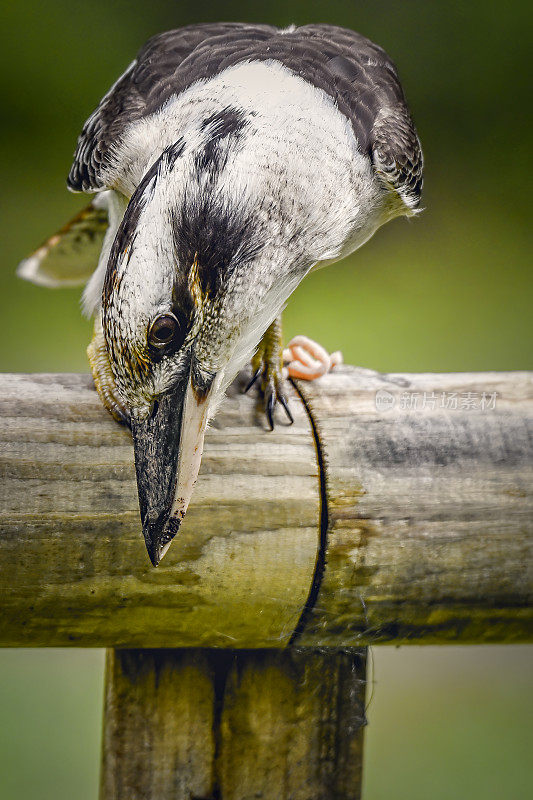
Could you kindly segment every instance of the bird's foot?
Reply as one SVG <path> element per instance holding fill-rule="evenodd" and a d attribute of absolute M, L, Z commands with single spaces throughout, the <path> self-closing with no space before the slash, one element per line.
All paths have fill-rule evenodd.
<path fill-rule="evenodd" d="M 118 397 L 108 357 L 99 314 L 95 320 L 93 337 L 87 348 L 87 353 L 96 389 L 104 406 L 111 414 L 117 422 L 126 425 L 130 425 L 130 415 Z"/>
<path fill-rule="evenodd" d="M 294 420 L 288 404 L 288 398 L 286 393 L 282 362 L 281 331 L 281 320 L 278 318 L 273 322 L 264 335 L 252 360 L 252 377 L 245 389 L 246 393 L 258 381 L 260 396 L 270 429 L 274 430 L 274 410 L 278 403 L 282 406 L 291 424 Z"/>
<path fill-rule="evenodd" d="M 283 361 L 285 365 L 283 369 L 283 376 L 310 381 L 315 380 L 343 363 L 343 357 L 340 350 L 330 354 L 319 344 L 306 336 L 300 335 L 293 338 L 283 351 Z"/>

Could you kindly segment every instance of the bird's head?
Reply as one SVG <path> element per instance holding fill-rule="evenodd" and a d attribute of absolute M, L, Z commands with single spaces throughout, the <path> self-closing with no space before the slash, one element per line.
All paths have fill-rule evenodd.
<path fill-rule="evenodd" d="M 246 336 L 248 344 L 242 348 L 243 325 L 253 316 L 254 300 L 241 277 L 255 261 L 259 248 L 246 213 L 234 214 L 216 193 L 197 186 L 187 192 L 177 190 L 171 174 L 176 153 L 167 150 L 148 172 L 132 197 L 111 249 L 102 298 L 102 324 L 107 352 L 117 394 L 130 415 L 143 531 L 150 559 L 157 566 L 177 532 L 188 505 L 199 469 L 206 426 L 227 386 L 261 336 L 265 326 Z"/>

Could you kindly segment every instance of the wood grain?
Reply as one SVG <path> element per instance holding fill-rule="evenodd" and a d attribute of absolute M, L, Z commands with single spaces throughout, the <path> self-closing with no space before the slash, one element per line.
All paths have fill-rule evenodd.
<path fill-rule="evenodd" d="M 325 565 L 318 595 L 303 621 L 297 643 L 324 646 L 380 643 L 508 642 L 533 640 L 533 376 L 529 373 L 382 375 L 369 370 L 345 368 L 318 382 L 299 385 L 317 425 L 325 463 L 329 515 Z"/>
<path fill-rule="evenodd" d="M 101 800 L 254 800 L 359 800 L 361 788 L 362 753 L 365 718 L 365 651 L 339 652 L 259 650 L 249 651 L 193 650 L 109 650 L 106 674 L 106 695 Z"/>
<path fill-rule="evenodd" d="M 102 407 L 88 377 L 79 375 L 2 376 L 0 383 L 2 494 L 0 518 L 0 564 L 2 605 L 0 640 L 4 645 L 161 646 L 265 647 L 286 645 L 299 618 L 314 571 L 318 544 L 319 496 L 315 448 L 308 418 L 298 398 L 293 398 L 294 426 L 279 424 L 273 434 L 258 425 L 254 400 L 234 389 L 208 433 L 200 478 L 185 523 L 161 565 L 155 570 L 148 560 L 141 532 L 130 433 L 113 421 Z"/>
<path fill-rule="evenodd" d="M 252 400 L 233 388 L 207 438 L 200 479 L 184 527 L 157 571 L 148 562 L 140 530 L 129 433 L 108 418 L 85 376 L 4 376 L 0 377 L 1 497 L 0 524 L 0 643 L 7 645 L 63 645 L 125 647 L 282 647 L 290 641 L 309 647 L 361 646 L 366 643 L 532 641 L 533 455 L 532 451 L 533 377 L 527 373 L 455 375 L 385 375 L 347 367 L 314 383 L 298 385 L 318 433 L 328 499 L 320 522 L 320 478 L 309 416 L 296 397 L 291 400 L 297 423 L 267 433 L 258 424 Z"/>

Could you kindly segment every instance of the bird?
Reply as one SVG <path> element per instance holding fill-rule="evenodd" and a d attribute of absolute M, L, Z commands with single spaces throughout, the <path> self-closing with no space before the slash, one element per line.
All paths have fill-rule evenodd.
<path fill-rule="evenodd" d="M 355 31 L 325 24 L 277 26 L 229 22 L 197 24 L 161 33 L 149 39 L 87 120 L 80 135 L 67 183 L 69 190 L 95 195 L 87 207 L 18 266 L 19 276 L 48 287 L 86 282 L 82 300 L 85 313 L 94 318 L 94 335 L 87 351 L 96 389 L 113 418 L 131 427 L 143 535 L 151 562 L 157 567 L 181 525 L 199 472 L 205 431 L 235 376 L 250 360 L 271 427 L 278 403 L 291 416 L 284 387 L 280 315 L 292 292 L 310 272 L 355 252 L 383 224 L 398 216 L 412 217 L 419 212 L 423 169 L 421 146 L 394 63 L 383 49 Z M 288 349 L 289 375 L 314 378 L 331 362 L 319 346 L 301 337 Z"/>

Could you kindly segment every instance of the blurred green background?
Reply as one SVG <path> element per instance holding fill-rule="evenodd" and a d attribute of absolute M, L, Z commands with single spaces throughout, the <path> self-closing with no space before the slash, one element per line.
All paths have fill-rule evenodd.
<path fill-rule="evenodd" d="M 425 213 L 413 221 L 395 220 L 353 257 L 308 278 L 295 294 L 284 317 L 286 337 L 304 331 L 332 349 L 342 348 L 348 362 L 387 371 L 453 371 L 531 369 L 532 299 L 530 197 L 527 168 L 533 143 L 529 103 L 532 8 L 530 3 L 387 1 L 362 2 L 273 0 L 252 4 L 219 0 L 87 2 L 4 2 L 3 42 L 0 51 L 3 121 L 0 131 L 3 176 L 0 367 L 4 371 L 85 371 L 90 324 L 79 315 L 79 290 L 46 291 L 14 279 L 15 264 L 81 207 L 85 199 L 66 193 L 65 183 L 77 135 L 85 119 L 146 38 L 159 31 L 192 22 L 222 19 L 288 23 L 327 22 L 353 27 L 383 45 L 397 62 L 424 146 L 426 164 Z M 531 683 L 532 648 L 381 648 L 374 649 L 375 683 L 367 738 L 365 800 L 523 799 L 533 796 L 530 731 L 533 707 Z M 96 799 L 102 687 L 102 652 L 101 651 L 1 651 L 0 655 L 0 800 Z"/>

